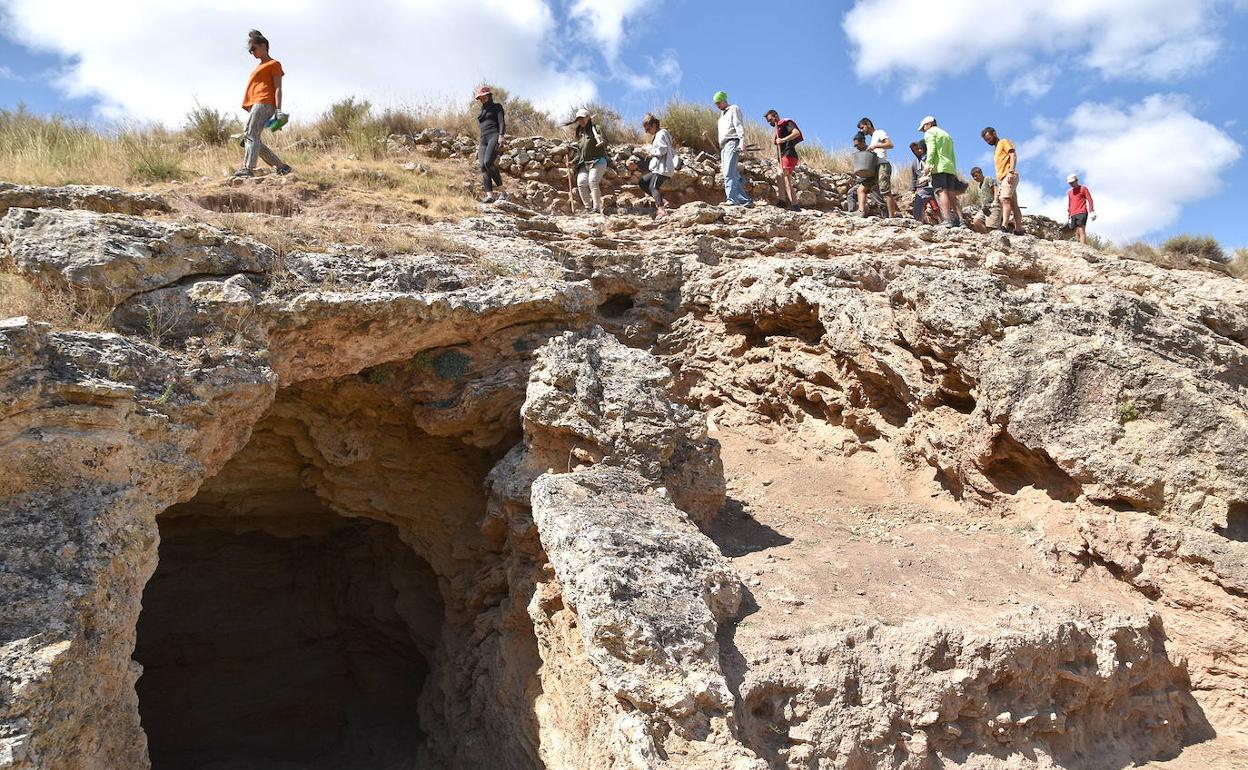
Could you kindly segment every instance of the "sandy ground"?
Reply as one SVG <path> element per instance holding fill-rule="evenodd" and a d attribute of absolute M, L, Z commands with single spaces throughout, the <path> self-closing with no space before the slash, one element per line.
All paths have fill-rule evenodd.
<path fill-rule="evenodd" d="M 1040 527 L 1063 527 L 1071 512 L 1034 490 L 1023 489 L 1008 510 L 976 510 L 957 502 L 926 473 L 908 471 L 891 457 L 870 452 L 823 459 L 792 444 L 768 444 L 733 428 L 714 432 L 722 447 L 730 501 L 711 534 L 745 579 L 751 595 L 734 639 L 743 657 L 764 660 L 776 642 L 869 619 L 892 625 L 925 618 L 947 619 L 964 625 L 987 624 L 1030 607 L 1079 606 L 1147 612 L 1148 601 L 1120 581 L 1088 574 L 1077 583 L 1054 573 L 1039 547 Z M 1156 770 L 1248 769 L 1248 740 L 1228 736 L 1187 748 L 1177 759 L 1145 765 Z"/>

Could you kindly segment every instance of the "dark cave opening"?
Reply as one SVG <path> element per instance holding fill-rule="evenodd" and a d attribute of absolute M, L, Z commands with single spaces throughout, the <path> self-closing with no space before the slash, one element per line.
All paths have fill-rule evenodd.
<path fill-rule="evenodd" d="M 431 767 L 419 710 L 444 614 L 435 574 L 389 524 L 363 519 L 348 519 L 325 513 L 266 530 L 232 516 L 161 516 L 159 564 L 144 593 L 134 658 L 145 668 L 136 688 L 154 770 L 250 770 L 344 768 L 403 770 Z"/>

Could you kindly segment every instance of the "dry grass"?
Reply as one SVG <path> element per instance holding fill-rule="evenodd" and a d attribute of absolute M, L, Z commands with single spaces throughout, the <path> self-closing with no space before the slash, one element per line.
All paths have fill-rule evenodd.
<path fill-rule="evenodd" d="M 51 323 L 55 328 L 94 331 L 101 331 L 108 328 L 109 310 L 87 298 L 76 297 L 72 292 L 60 288 L 35 285 L 22 276 L 0 271 L 0 318 L 26 316 L 35 321 Z"/>
<path fill-rule="evenodd" d="M 691 103 L 677 100 L 668 103 L 659 116 L 664 127 L 668 128 L 678 145 L 696 151 L 703 151 L 718 154 L 717 135 L 718 109 L 712 106 Z M 830 150 L 811 138 L 806 138 L 797 148 L 804 164 L 818 170 L 833 173 L 852 173 L 851 153 L 847 150 Z M 758 157 L 768 160 L 774 159 L 774 130 L 763 122 L 746 119 L 746 144 L 758 146 Z M 898 169 L 894 169 L 894 180 Z"/>
<path fill-rule="evenodd" d="M 1236 248 L 1227 264 L 1228 270 L 1232 276 L 1242 279 L 1248 279 L 1248 248 Z"/>

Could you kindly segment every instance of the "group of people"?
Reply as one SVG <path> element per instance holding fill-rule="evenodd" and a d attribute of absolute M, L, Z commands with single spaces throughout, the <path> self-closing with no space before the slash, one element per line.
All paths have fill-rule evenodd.
<path fill-rule="evenodd" d="M 912 166 L 913 218 L 926 222 L 929 211 L 941 218 L 947 227 L 962 227 L 965 218 L 958 198 L 970 185 L 958 178 L 953 139 L 930 115 L 923 118 L 918 128 L 924 139 L 909 144 L 915 160 Z M 292 171 L 263 141 L 264 128 L 279 129 L 287 119 L 282 107 L 284 69 L 270 54 L 268 39 L 255 29 L 248 34 L 247 51 L 259 62 L 249 76 L 242 107 L 249 113 L 243 138 L 244 164 L 234 176 L 251 177 L 260 159 L 273 166 L 278 175 Z M 975 223 L 1022 235 L 1023 219 L 1017 197 L 1019 178 L 1016 146 L 990 126 L 983 129 L 980 137 L 994 149 L 995 179 L 986 176 L 980 167 L 970 169 L 980 209 L 974 216 Z M 573 127 L 575 153 L 571 163 L 583 206 L 591 213 L 603 213 L 601 183 L 609 164 L 607 139 L 588 111 L 581 108 L 566 125 Z M 883 197 L 883 213 L 890 218 L 898 214 L 892 187 L 892 165 L 887 152 L 895 147 L 889 135 L 864 116 L 858 123 L 853 142 L 856 151 L 876 156 L 855 190 L 858 213 L 867 216 L 869 193 Z M 730 102 L 725 91 L 717 91 L 711 99 L 720 112 L 716 127 L 726 204 L 753 207 L 740 172 L 740 159 L 746 143 L 746 127 L 741 107 Z M 506 113 L 488 86 L 481 86 L 474 96 L 480 104 L 478 158 L 486 202 L 508 199 L 497 163 L 506 141 Z M 653 114 L 646 114 L 642 126 L 651 142 L 646 148 L 649 166 L 638 184 L 655 201 L 657 219 L 669 215 L 661 190 L 678 166 L 672 135 Z M 783 207 L 799 211 L 792 177 L 801 160 L 797 148 L 805 137 L 796 122 L 771 109 L 763 117 L 774 130 L 772 142 L 775 148 Z M 1068 177 L 1068 226 L 1074 229 L 1080 242 L 1085 244 L 1087 222 L 1096 218 L 1091 192 L 1073 174 Z"/>

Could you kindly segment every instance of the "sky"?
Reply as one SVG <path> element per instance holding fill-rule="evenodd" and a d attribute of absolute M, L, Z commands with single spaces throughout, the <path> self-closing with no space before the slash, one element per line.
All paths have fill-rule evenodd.
<path fill-rule="evenodd" d="M 1248 217 L 1238 211 L 1248 145 L 1248 0 L 1017 0 L 993 5 L 976 0 L 788 0 L 780 11 L 773 4 L 730 0 L 268 0 L 0 0 L 0 110 L 23 104 L 32 111 L 66 115 L 100 124 L 155 122 L 176 126 L 196 103 L 236 112 L 252 60 L 243 50 L 247 29 L 262 29 L 287 72 L 285 106 L 295 120 L 312 120 L 329 104 L 350 94 L 387 106 L 416 106 L 460 99 L 485 80 L 559 113 L 592 99 L 634 119 L 676 97 L 706 103 L 721 88 L 754 119 L 772 107 L 797 121 L 807 135 L 833 148 L 847 148 L 858 118 L 867 116 L 894 137 L 896 161 L 905 161 L 920 118 L 931 113 L 954 136 L 960 168 L 991 167 L 990 151 L 978 134 L 988 124 L 1018 145 L 1021 203 L 1028 210 L 1065 219 L 1066 174 L 1078 173 L 1094 195 L 1099 216 L 1091 231 L 1120 243 L 1142 238 L 1155 243 L 1178 232 L 1212 234 L 1229 248 L 1248 246 Z"/>

